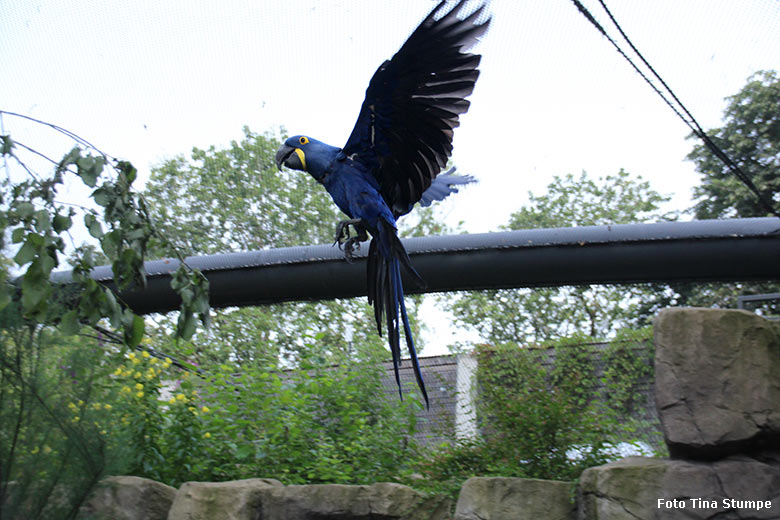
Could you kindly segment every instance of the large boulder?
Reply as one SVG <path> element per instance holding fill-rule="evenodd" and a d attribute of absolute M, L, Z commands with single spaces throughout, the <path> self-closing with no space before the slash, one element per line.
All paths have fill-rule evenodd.
<path fill-rule="evenodd" d="M 200 482 L 188 482 L 183 484 L 177 492 L 168 516 L 168 520 L 253 520 L 264 519 L 262 505 L 264 497 L 269 489 L 283 486 L 279 480 L 255 478 L 251 479 L 214 483 Z"/>
<path fill-rule="evenodd" d="M 780 325 L 744 310 L 688 309 L 666 309 L 657 316 L 654 326 L 656 353 L 656 404 L 670 454 L 674 458 L 698 458 L 713 459 L 740 452 L 749 453 L 780 445 Z"/>
<path fill-rule="evenodd" d="M 262 515 L 257 518 L 264 520 L 318 520 L 327 519 L 350 520 L 368 520 L 372 519 L 393 520 L 444 520 L 450 518 L 449 513 L 452 501 L 440 496 L 426 496 L 406 486 L 392 483 L 378 483 L 368 486 L 330 484 L 316 485 L 293 485 L 271 490 L 263 501 Z"/>
<path fill-rule="evenodd" d="M 101 520 L 166 520 L 176 493 L 176 489 L 161 483 L 149 479 L 132 476 L 114 476 L 103 479 L 97 486 L 80 510 L 78 519 Z"/>
<path fill-rule="evenodd" d="M 768 454 L 764 460 L 758 460 L 745 456 L 737 455 L 713 462 L 672 460 L 632 457 L 597 467 L 587 469 L 581 476 L 578 493 L 577 520 L 603 520 L 720 519 L 724 520 L 751 519 L 780 519 L 780 461 Z"/>
<path fill-rule="evenodd" d="M 429 497 L 400 484 L 380 483 L 367 486 L 329 484 L 325 485 L 298 485 L 284 486 L 278 481 L 271 479 L 249 479 L 236 481 L 217 483 L 190 482 L 180 486 L 167 520 L 319 520 L 328 519 L 351 520 L 448 520 L 451 501 L 443 497 Z"/>
<path fill-rule="evenodd" d="M 461 489 L 456 508 L 455 520 L 569 520 L 574 518 L 575 508 L 572 497 L 573 483 L 547 480 L 497 477 L 473 477 L 466 481 Z"/>

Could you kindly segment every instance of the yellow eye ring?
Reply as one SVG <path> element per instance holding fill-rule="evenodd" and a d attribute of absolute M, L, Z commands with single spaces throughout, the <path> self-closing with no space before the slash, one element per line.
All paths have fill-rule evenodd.
<path fill-rule="evenodd" d="M 305 136 L 301 136 L 299 139 L 300 144 L 304 145 L 308 143 L 310 141 Z"/>

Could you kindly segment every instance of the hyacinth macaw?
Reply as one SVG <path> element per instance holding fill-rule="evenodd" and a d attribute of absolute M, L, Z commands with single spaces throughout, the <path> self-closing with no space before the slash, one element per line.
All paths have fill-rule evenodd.
<path fill-rule="evenodd" d="M 346 258 L 351 261 L 353 248 L 371 235 L 367 264 L 368 302 L 373 305 L 378 332 L 382 334 L 383 315 L 399 390 L 400 330 L 402 326 L 417 382 L 428 407 L 429 401 L 416 353 L 405 306 L 401 275 L 401 264 L 420 285 L 425 284 L 414 268 L 397 234 L 396 220 L 411 211 L 416 203 L 427 205 L 457 191 L 457 186 L 473 182 L 474 178 L 454 175 L 452 169 L 440 175 L 451 154 L 454 128 L 459 127 L 459 115 L 468 111 L 469 103 L 465 98 L 471 94 L 479 75 L 480 55 L 467 52 L 488 29 L 490 18 L 480 20 L 485 4 L 462 18 L 458 17 L 466 2 L 461 0 L 451 9 L 446 9 L 447 0 L 442 0 L 422 22 L 393 57 L 381 64 L 370 81 L 356 124 L 343 149 L 332 146 L 305 135 L 289 137 L 276 153 L 276 165 L 307 172 L 327 190 L 336 204 L 350 219 L 338 223 L 336 241 L 344 250 Z"/>

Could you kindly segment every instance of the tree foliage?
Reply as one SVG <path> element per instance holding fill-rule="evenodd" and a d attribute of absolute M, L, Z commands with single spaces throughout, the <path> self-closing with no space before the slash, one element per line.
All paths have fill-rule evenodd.
<path fill-rule="evenodd" d="M 776 208 L 780 202 L 780 79 L 776 71 L 759 71 L 749 77 L 745 86 L 736 94 L 726 98 L 727 104 L 723 117 L 724 125 L 707 131 L 713 140 L 752 180 L 766 200 L 773 201 Z M 701 184 L 693 189 L 697 204 L 692 208 L 696 219 L 767 216 L 767 212 L 753 193 L 703 144 L 696 144 L 687 158 L 695 163 L 696 169 L 702 175 Z M 697 306 L 732 307 L 736 305 L 737 296 L 741 294 L 761 294 L 778 292 L 777 283 L 730 282 L 701 284 L 675 284 L 674 288 L 682 304 Z M 757 304 L 757 312 L 777 314 L 780 309 L 777 303 L 765 302 Z"/>
<path fill-rule="evenodd" d="M 649 285 L 615 286 L 586 285 L 573 287 L 481 291 L 462 295 L 446 303 L 459 324 L 475 329 L 487 341 L 494 343 L 519 342 L 541 342 L 582 332 L 594 337 L 603 337 L 622 327 L 639 323 L 651 317 L 641 312 L 643 303 L 658 298 Z M 555 177 L 544 195 L 529 194 L 529 204 L 511 215 L 507 229 L 525 229 L 591 225 L 622 224 L 674 218 L 674 214 L 661 213 L 661 205 L 669 199 L 653 190 L 648 182 L 621 170 L 616 174 L 593 180 L 584 172 L 578 177 L 569 174 L 564 177 Z"/>
<path fill-rule="evenodd" d="M 736 94 L 727 98 L 723 126 L 707 131 L 713 140 L 752 180 L 765 197 L 776 205 L 780 202 L 780 79 L 776 71 L 759 71 L 751 76 L 745 86 Z M 698 172 L 702 174 L 702 183 L 693 190 L 697 201 L 694 209 L 696 217 L 700 219 L 732 217 L 748 217 L 767 216 L 767 212 L 757 199 L 704 144 L 696 144 L 687 158 L 695 163 Z"/>

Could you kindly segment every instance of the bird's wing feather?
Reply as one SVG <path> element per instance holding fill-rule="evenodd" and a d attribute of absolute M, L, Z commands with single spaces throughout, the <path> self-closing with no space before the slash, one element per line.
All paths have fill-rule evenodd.
<path fill-rule="evenodd" d="M 367 166 L 378 182 L 382 196 L 395 214 L 402 214 L 417 201 L 444 167 L 452 151 L 453 130 L 459 125 L 459 115 L 468 111 L 469 103 L 465 98 L 471 94 L 479 74 L 478 67 L 481 56 L 467 52 L 487 30 L 490 19 L 477 22 L 484 9 L 484 4 L 463 19 L 458 17 L 466 1 L 460 0 L 450 11 L 444 12 L 446 1 L 443 0 L 433 9 L 392 58 L 381 65 L 371 79 L 356 124 L 343 150 L 347 156 L 354 156 Z"/>

